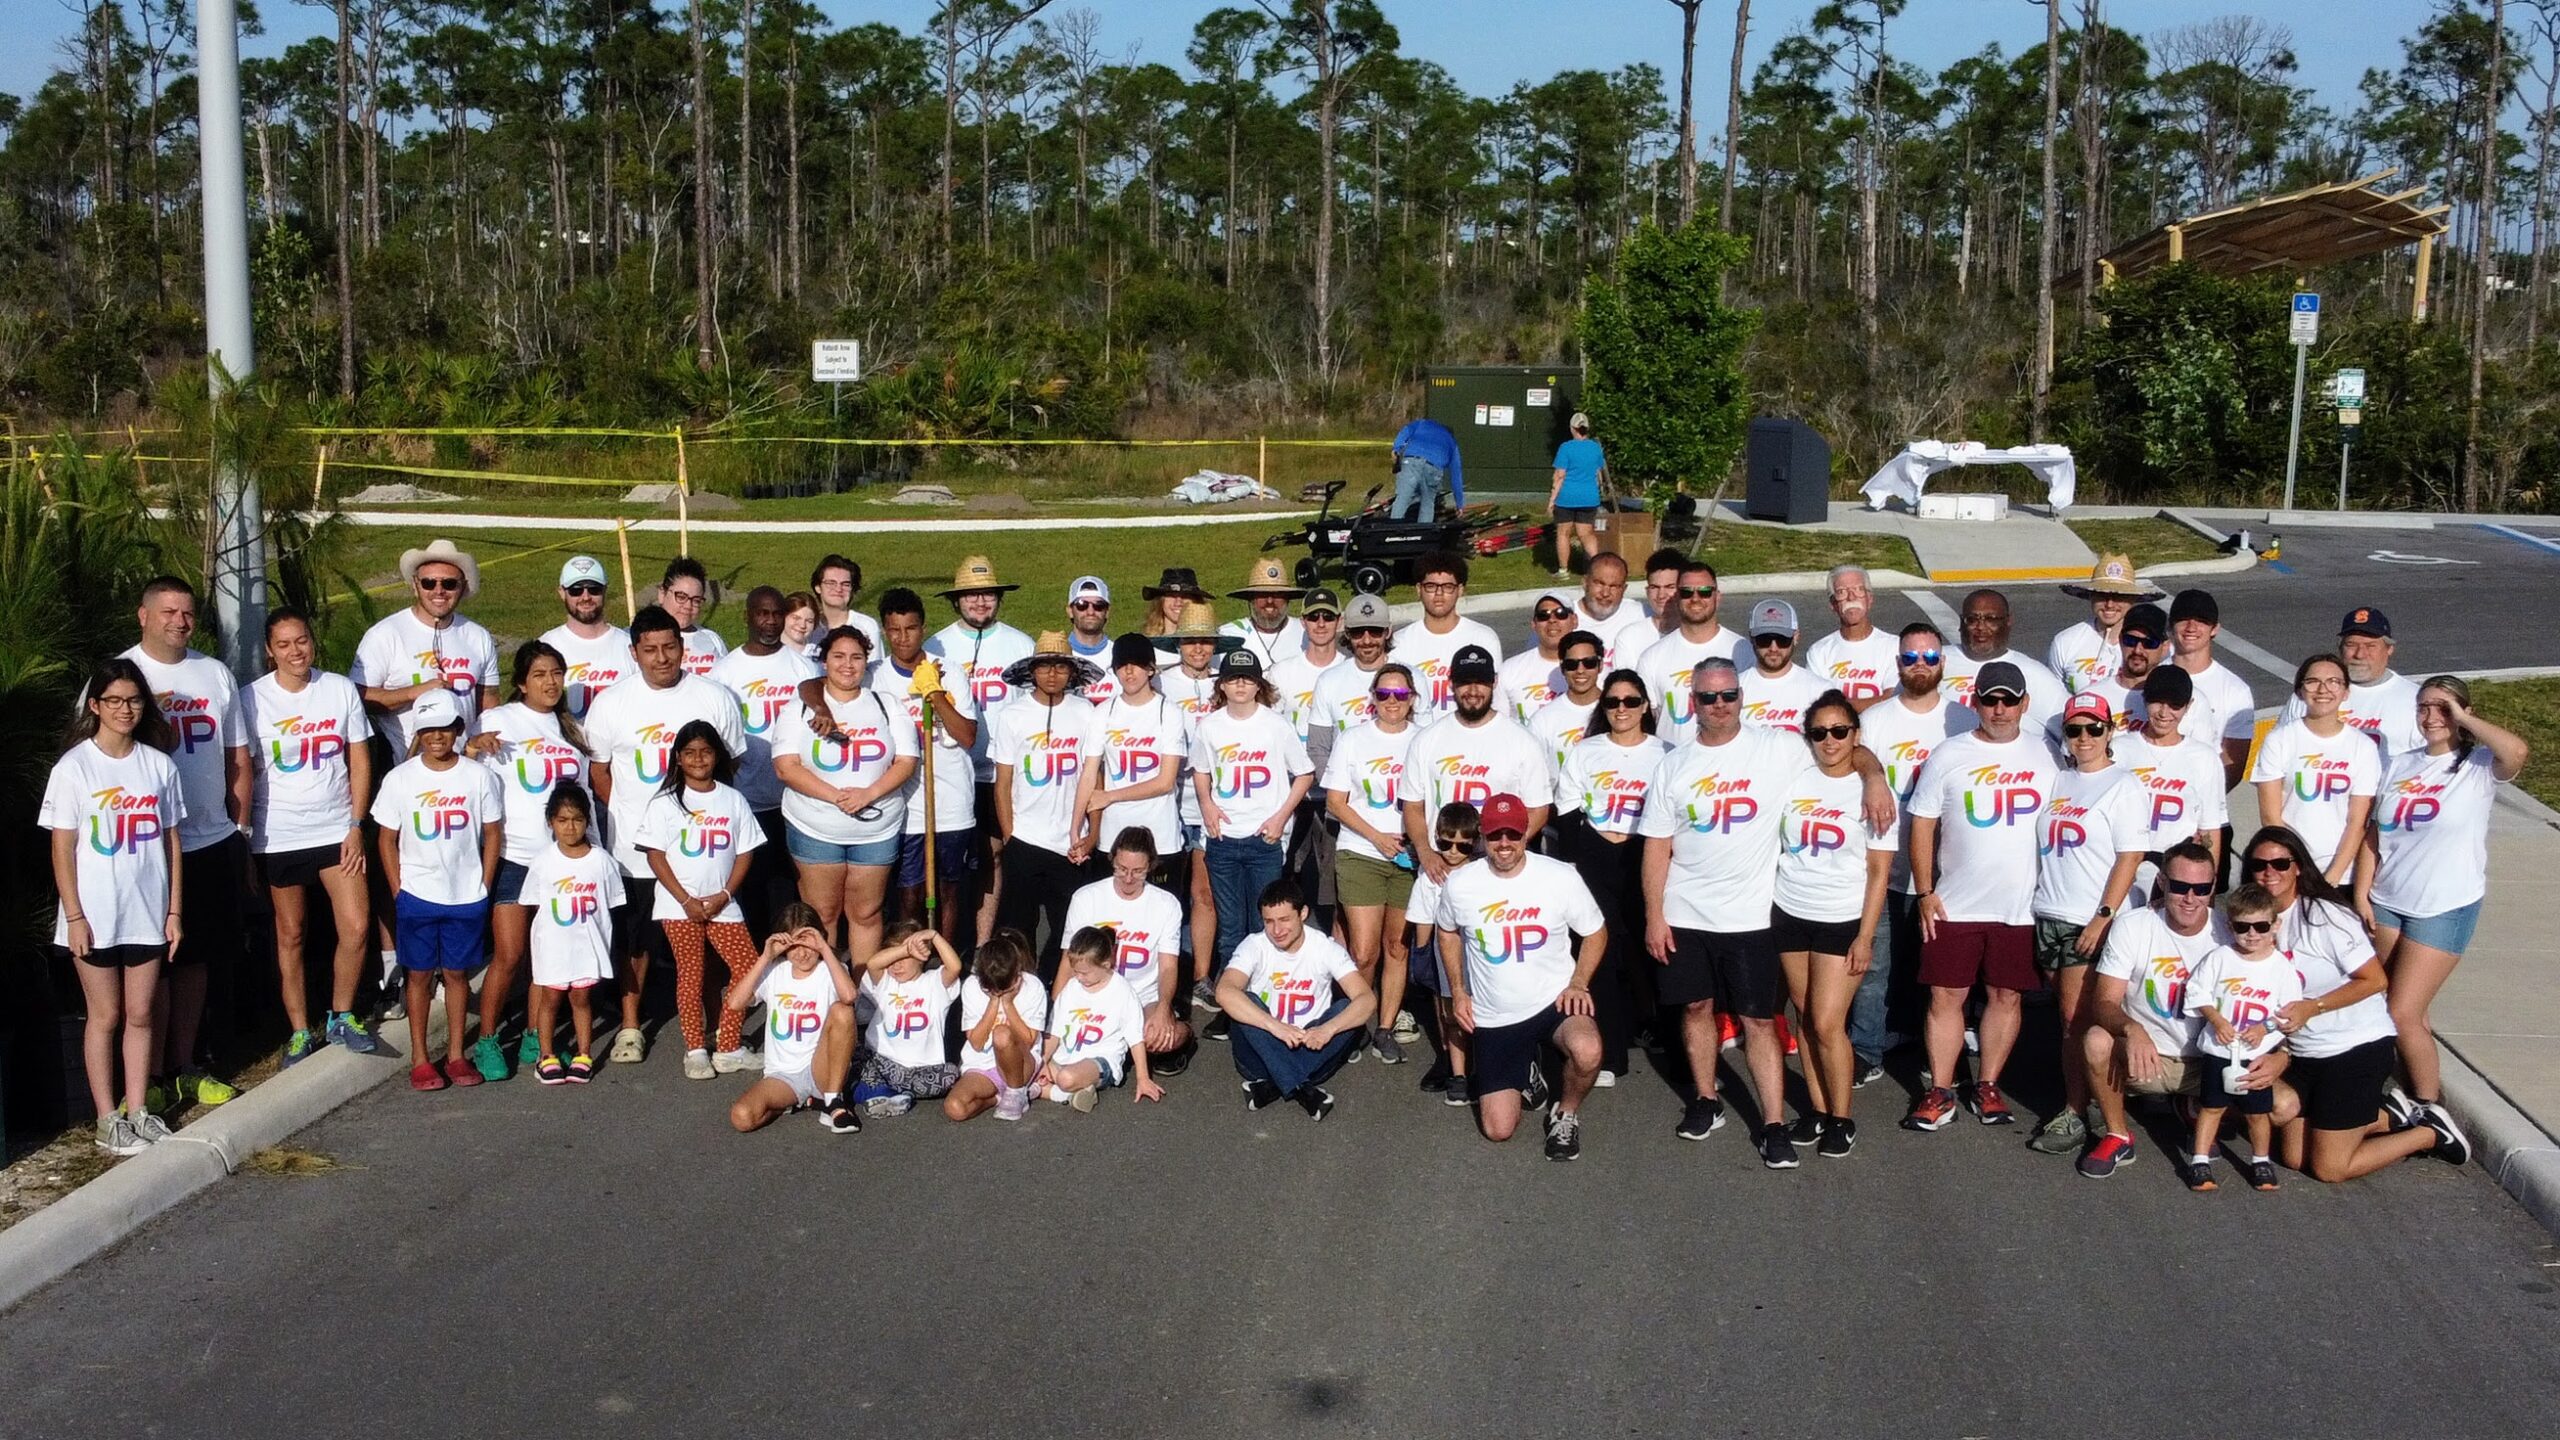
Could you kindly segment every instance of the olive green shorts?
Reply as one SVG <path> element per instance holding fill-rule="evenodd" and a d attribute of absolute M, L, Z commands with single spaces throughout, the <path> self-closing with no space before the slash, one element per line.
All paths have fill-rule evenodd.
<path fill-rule="evenodd" d="M 1345 907 L 1404 907 L 1408 902 L 1414 879 L 1412 872 L 1367 856 L 1345 852 L 1336 855 L 1336 889 L 1338 902 Z"/>

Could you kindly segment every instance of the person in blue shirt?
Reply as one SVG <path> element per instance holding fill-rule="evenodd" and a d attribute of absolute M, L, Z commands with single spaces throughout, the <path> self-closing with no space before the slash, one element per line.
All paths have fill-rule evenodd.
<path fill-rule="evenodd" d="M 1606 462 L 1602 446 L 1591 437 L 1589 417 L 1578 412 L 1570 417 L 1571 438 L 1557 448 L 1550 501 L 1553 519 L 1557 579 L 1569 578 L 1572 546 L 1578 540 L 1587 562 L 1598 554 L 1594 521 L 1602 503 L 1601 478 Z"/>
<path fill-rule="evenodd" d="M 1464 507 L 1462 463 L 1455 435 L 1446 427 L 1433 419 L 1416 419 L 1400 429 L 1394 440 L 1396 488 L 1391 513 L 1393 519 L 1436 520 L 1440 496 L 1447 493 L 1451 510 Z"/>

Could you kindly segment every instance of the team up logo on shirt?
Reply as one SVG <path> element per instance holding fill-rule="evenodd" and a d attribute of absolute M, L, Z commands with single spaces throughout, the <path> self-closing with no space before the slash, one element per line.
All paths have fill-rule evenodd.
<path fill-rule="evenodd" d="M 1847 816 L 1843 810 L 1812 798 L 1793 800 L 1782 826 L 1781 841 L 1787 853 L 1814 859 L 1845 848 L 1848 842 Z"/>
<path fill-rule="evenodd" d="M 883 1032 L 891 1038 L 921 1037 L 928 1032 L 932 1023 L 924 996 L 892 995 L 889 1013 L 882 1016 Z"/>
<path fill-rule="evenodd" d="M 92 793 L 92 813 L 88 821 L 90 849 L 99 854 L 138 853 L 146 846 L 158 842 L 166 832 L 158 794 L 129 793 L 118 785 Z"/>
<path fill-rule="evenodd" d="M 2151 957 L 2142 964 L 2140 995 L 2143 1003 L 2150 1013 L 2165 1022 L 2176 1020 L 2185 1010 L 2185 991 L 2192 967 L 2183 957 L 2171 954 Z"/>
<path fill-rule="evenodd" d="M 1797 733 L 1801 732 L 1801 706 L 1765 700 L 1747 702 L 1743 708 L 1742 717 L 1746 723 Z"/>
<path fill-rule="evenodd" d="M 781 1043 L 804 1042 L 819 1033 L 823 1027 L 826 1003 L 818 997 L 783 991 L 776 994 L 769 1005 L 768 1035 L 772 1041 Z"/>
<path fill-rule="evenodd" d="M 595 922 L 602 910 L 601 887 L 597 882 L 582 880 L 575 877 L 564 877 L 555 882 L 546 910 L 554 924 L 564 927 L 574 927 Z"/>
<path fill-rule="evenodd" d="M 431 788 L 418 794 L 410 809 L 411 827 L 417 837 L 427 842 L 438 842 L 469 833 L 472 826 L 469 798 L 460 794 L 450 794 Z"/>
<path fill-rule="evenodd" d="M 1649 780 L 1612 770 L 1596 772 L 1592 775 L 1584 799 L 1585 808 L 1600 825 L 1620 824 L 1632 825 L 1640 821 L 1644 812 L 1649 788 Z"/>
<path fill-rule="evenodd" d="M 346 737 L 339 732 L 339 718 L 334 716 L 311 718 L 288 716 L 275 721 L 268 747 L 271 768 L 281 773 L 295 773 L 339 760 L 347 753 Z"/>
<path fill-rule="evenodd" d="M 2088 843 L 2087 820 L 2092 808 L 2086 801 L 2056 796 L 2048 813 L 2039 850 L 2040 857 L 2060 858 Z"/>
<path fill-rule="evenodd" d="M 471 657 L 459 654 L 449 655 L 431 649 L 413 654 L 416 679 L 413 683 L 421 683 L 429 677 L 441 677 L 445 685 L 458 696 L 467 700 L 477 692 L 478 684 Z"/>
<path fill-rule="evenodd" d="M 1886 769 L 1888 781 L 1897 797 L 1908 799 L 1911 783 L 1932 751 L 1932 745 L 1916 740 L 1900 740 L 1888 745 L 1881 757 Z"/>
<path fill-rule="evenodd" d="M 1446 660 L 1425 660 L 1420 663 L 1421 676 L 1416 685 L 1430 708 L 1447 709 L 1453 705 L 1453 688 L 1448 678 L 1449 666 Z"/>
<path fill-rule="evenodd" d="M 1397 792 L 1401 776 L 1402 762 L 1397 757 L 1379 757 L 1363 762 L 1354 780 L 1365 808 L 1379 810 L 1390 808 L 1398 803 Z"/>
<path fill-rule="evenodd" d="M 2274 1015 L 2274 990 L 2239 976 L 2229 976 L 2221 979 L 2213 1002 L 2236 1031 L 2269 1023 Z"/>
<path fill-rule="evenodd" d="M 1134 933 L 1122 921 L 1107 919 L 1095 922 L 1097 926 L 1110 931 L 1114 938 L 1114 967 L 1125 976 L 1144 972 L 1153 962 L 1155 950 L 1150 938 L 1142 933 Z"/>
<path fill-rule="evenodd" d="M 1346 730 L 1375 720 L 1375 706 L 1374 697 L 1364 692 L 1340 703 L 1337 729 Z"/>
<path fill-rule="evenodd" d="M 1257 997 L 1270 1015 L 1281 1023 L 1295 1025 L 1313 1016 L 1316 1007 L 1315 978 L 1283 970 L 1271 972 Z"/>
<path fill-rule="evenodd" d="M 1666 676 L 1662 694 L 1666 718 L 1675 726 L 1687 726 L 1693 721 L 1695 710 L 1694 694 L 1690 688 L 1695 666 L 1684 666 Z"/>
<path fill-rule="evenodd" d="M 2131 769 L 2131 777 L 2152 795 L 2149 827 L 2156 832 L 2181 820 L 2186 810 L 2185 791 L 2188 783 L 2183 779 L 2166 775 L 2151 766 L 2138 766 Z"/>
<path fill-rule="evenodd" d="M 1496 900 L 1481 907 L 1479 922 L 1474 929 L 1475 942 L 1488 963 L 1498 965 L 1517 960 L 1525 962 L 1533 951 L 1543 948 L 1553 932 L 1541 920 L 1542 909 L 1538 906 L 1520 906 Z"/>
<path fill-rule="evenodd" d="M 1444 783 L 1445 802 L 1461 802 L 1481 807 L 1491 796 L 1490 765 L 1469 761 L 1460 756 L 1447 756 L 1434 762 L 1439 776 Z"/>
<path fill-rule="evenodd" d="M 2447 789 L 2446 783 L 2417 777 L 2408 777 L 2395 782 L 2378 822 L 2381 829 L 2414 832 L 2439 816 L 2443 808 L 2441 797 Z"/>
<path fill-rule="evenodd" d="M 544 739 L 537 739 L 520 745 L 511 768 L 516 782 L 522 791 L 531 794 L 546 794 L 561 780 L 576 780 L 583 772 L 583 756 L 573 747 Z"/>
<path fill-rule="evenodd" d="M 679 852 L 690 858 L 715 857 L 725 851 L 734 849 L 736 838 L 731 817 L 685 807 L 685 823 L 679 827 L 677 838 Z"/>
<path fill-rule="evenodd" d="M 1269 752 L 1259 749 L 1248 749 L 1236 743 L 1218 746 L 1215 769 L 1217 777 L 1214 792 L 1220 800 L 1248 798 L 1274 782 L 1274 773 Z"/>
<path fill-rule="evenodd" d="M 2349 762 L 2314 752 L 2301 757 L 2291 781 L 2291 788 L 2298 799 L 2312 802 L 2331 801 L 2347 795 L 2352 784 Z"/>
<path fill-rule="evenodd" d="M 999 665 L 972 666 L 969 682 L 973 699 L 983 712 L 1001 704 L 1011 697 L 1012 688 L 1002 677 L 1003 667 Z"/>
<path fill-rule="evenodd" d="M 1081 756 L 1078 738 L 1045 731 L 1031 739 L 1028 749 L 1019 762 L 1023 780 L 1032 786 L 1043 787 L 1053 784 L 1072 784 L 1080 769 Z"/>
<path fill-rule="evenodd" d="M 840 729 L 835 735 L 813 737 L 810 746 L 810 764 L 820 772 L 835 773 L 849 769 L 861 769 L 887 758 L 891 752 L 891 746 L 875 725 L 858 729 Z"/>
<path fill-rule="evenodd" d="M 1164 767 L 1157 736 L 1153 733 L 1141 734 L 1126 728 L 1113 728 L 1105 731 L 1104 780 L 1120 787 L 1144 783 L 1154 778 Z"/>
<path fill-rule="evenodd" d="M 1541 681 L 1528 685 L 1518 693 L 1519 709 L 1524 713 L 1534 711 L 1555 700 L 1559 693 L 1547 682 Z"/>
<path fill-rule="evenodd" d="M 663 782 L 667 774 L 675 729 L 661 723 L 652 722 L 641 727 L 634 736 L 635 743 L 631 758 L 634 774 L 644 784 L 653 786 Z"/>
<path fill-rule="evenodd" d="M 1083 1006 L 1076 1006 L 1067 1010 L 1067 1027 L 1062 1033 L 1065 1038 L 1065 1048 L 1071 1052 L 1079 1051 L 1100 1041 L 1106 1030 L 1102 1011 Z"/>
<path fill-rule="evenodd" d="M 2043 794 L 2035 788 L 2033 772 L 2005 771 L 1994 765 L 1974 768 L 1963 799 L 1967 822 L 1978 828 L 2030 823 L 2044 806 Z"/>
<path fill-rule="evenodd" d="M 213 745 L 219 728 L 210 697 L 185 695 L 173 690 L 156 695 L 157 703 L 177 734 L 183 752 L 192 756 L 200 747 Z"/>
<path fill-rule="evenodd" d="M 1826 677 L 1850 699 L 1874 698 L 1886 693 L 1878 667 L 1853 660 L 1836 660 L 1827 667 Z"/>
<path fill-rule="evenodd" d="M 1731 833 L 1755 819 L 1761 806 L 1750 793 L 1752 782 L 1748 777 L 1727 779 L 1716 774 L 1708 774 L 1691 783 L 1689 797 L 1682 803 L 1689 829 L 1702 834 Z"/>
<path fill-rule="evenodd" d="M 2075 694 L 2093 687 L 2111 677 L 2112 667 L 2103 666 L 2095 654 L 2072 657 L 2064 668 L 2062 676 L 2067 689 Z"/>
<path fill-rule="evenodd" d="M 576 661 L 569 665 L 566 676 L 566 702 L 573 715 L 583 718 L 596 696 L 622 679 L 622 672 L 613 666 L 586 661 Z"/>
<path fill-rule="evenodd" d="M 739 691 L 742 723 L 747 734 L 760 736 L 768 733 L 778 717 L 797 697 L 797 684 L 762 677 L 749 679 Z"/>

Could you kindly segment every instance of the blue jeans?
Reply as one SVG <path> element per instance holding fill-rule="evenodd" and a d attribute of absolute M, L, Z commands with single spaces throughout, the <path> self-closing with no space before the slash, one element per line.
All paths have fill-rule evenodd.
<path fill-rule="evenodd" d="M 1204 845 L 1217 919 L 1217 930 L 1210 980 L 1223 973 L 1236 946 L 1259 927 L 1259 904 L 1262 891 L 1281 876 L 1285 863 L 1284 847 L 1250 832 L 1242 838 L 1209 838 Z"/>
<path fill-rule="evenodd" d="M 1359 1030 L 1344 1030 L 1319 1049 L 1293 1048 L 1264 1030 L 1236 1022 L 1230 1029 L 1231 1048 L 1239 1075 L 1246 1081 L 1267 1080 L 1284 1095 L 1292 1095 L 1308 1084 L 1319 1084 L 1341 1069 L 1362 1037 Z M 1347 997 L 1337 993 L 1331 1006 L 1312 1023 L 1320 1026 L 1347 1007 Z"/>
<path fill-rule="evenodd" d="M 1903 1026 L 1917 1026 L 1915 980 L 1919 952 L 1915 896 L 1888 889 L 1886 907 L 1874 941 L 1872 962 L 1853 998 L 1847 1029 L 1852 1048 L 1860 1063 L 1880 1062 L 1885 1054 L 1919 1038 Z"/>
<path fill-rule="evenodd" d="M 1429 522 L 1435 520 L 1439 498 L 1449 487 L 1443 467 L 1408 455 L 1398 461 L 1391 518 Z"/>

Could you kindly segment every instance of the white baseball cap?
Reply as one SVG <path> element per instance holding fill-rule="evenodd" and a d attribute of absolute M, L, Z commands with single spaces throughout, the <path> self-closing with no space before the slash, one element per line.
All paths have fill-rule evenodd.
<path fill-rule="evenodd" d="M 1068 599 L 1069 604 L 1088 598 L 1096 598 L 1107 604 L 1111 603 L 1112 597 L 1107 583 L 1098 576 L 1086 575 L 1078 578 L 1071 583 Z"/>
<path fill-rule="evenodd" d="M 558 585 L 564 589 L 578 583 L 594 583 L 608 586 L 608 576 L 604 566 L 595 557 L 577 554 L 565 562 L 559 574 Z"/>
<path fill-rule="evenodd" d="M 459 701 L 451 690 L 440 688 L 419 695 L 411 704 L 410 715 L 412 731 L 462 726 L 463 716 Z"/>

